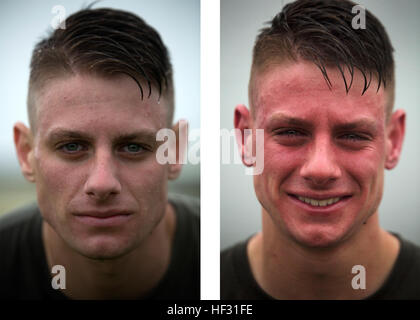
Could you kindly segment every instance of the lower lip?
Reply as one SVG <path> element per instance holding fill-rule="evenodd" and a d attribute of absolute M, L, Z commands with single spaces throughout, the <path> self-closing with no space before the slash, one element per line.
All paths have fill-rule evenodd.
<path fill-rule="evenodd" d="M 81 216 L 76 216 L 76 219 L 81 222 L 88 225 L 92 226 L 101 227 L 109 227 L 116 226 L 127 223 L 130 217 L 130 215 L 118 215 L 107 217 L 101 217 L 87 216 L 79 215 Z"/>
<path fill-rule="evenodd" d="M 323 214 L 327 215 L 333 213 L 347 205 L 348 201 L 352 198 L 350 197 L 346 197 L 342 198 L 337 202 L 333 204 L 325 206 L 313 206 L 304 202 L 300 201 L 296 196 L 288 195 L 289 198 L 298 206 L 308 212 L 312 214 L 322 215 Z"/>

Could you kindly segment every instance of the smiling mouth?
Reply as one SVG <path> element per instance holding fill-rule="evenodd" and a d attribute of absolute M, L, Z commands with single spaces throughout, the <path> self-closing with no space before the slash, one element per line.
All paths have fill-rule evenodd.
<path fill-rule="evenodd" d="M 315 199 L 307 197 L 300 196 L 292 194 L 289 194 L 289 195 L 303 203 L 307 204 L 314 207 L 326 207 L 331 206 L 343 200 L 352 197 L 350 196 L 345 196 L 333 197 L 322 199 Z"/>

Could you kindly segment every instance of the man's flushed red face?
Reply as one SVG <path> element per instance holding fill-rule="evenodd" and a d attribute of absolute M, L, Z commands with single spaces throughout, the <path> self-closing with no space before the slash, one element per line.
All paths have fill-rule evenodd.
<path fill-rule="evenodd" d="M 326 246 L 334 244 L 350 236 L 373 214 L 377 211 L 382 195 L 386 154 L 386 115 L 385 111 L 386 95 L 382 88 L 377 92 L 377 82 L 372 80 L 371 86 L 363 96 L 364 77 L 356 73 L 351 90 L 347 95 L 341 74 L 336 69 L 327 69 L 332 85 L 330 89 L 318 68 L 314 64 L 307 62 L 273 65 L 255 76 L 251 98 L 254 109 L 253 128 L 264 129 L 264 172 L 254 177 L 256 194 L 264 209 L 270 216 L 276 227 L 299 242 L 309 246 Z"/>
<path fill-rule="evenodd" d="M 157 92 L 142 100 L 137 84 L 129 76 L 120 76 L 109 79 L 88 75 L 76 75 L 53 80 L 38 94 L 36 119 L 37 127 L 34 138 L 33 165 L 40 209 L 46 221 L 68 245 L 83 255 L 94 258 L 114 258 L 129 252 L 151 233 L 164 214 L 166 206 L 168 170 L 166 165 L 160 165 L 156 159 L 156 131 L 167 126 L 166 101 L 159 101 Z"/>

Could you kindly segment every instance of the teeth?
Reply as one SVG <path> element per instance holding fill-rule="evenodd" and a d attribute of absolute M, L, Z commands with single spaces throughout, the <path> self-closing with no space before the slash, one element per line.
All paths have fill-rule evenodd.
<path fill-rule="evenodd" d="M 309 198 L 298 196 L 298 199 L 303 202 L 304 202 L 313 206 L 318 206 L 322 207 L 333 204 L 339 201 L 341 199 L 338 197 L 321 200 L 317 200 Z"/>

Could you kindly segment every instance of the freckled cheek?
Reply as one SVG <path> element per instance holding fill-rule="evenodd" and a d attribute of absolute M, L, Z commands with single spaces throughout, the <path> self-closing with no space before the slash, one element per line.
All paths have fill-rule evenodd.
<path fill-rule="evenodd" d="M 353 160 L 351 166 L 350 159 L 346 164 L 346 170 L 353 187 L 351 191 L 355 192 L 355 200 L 354 204 L 357 208 L 357 211 L 360 217 L 367 217 L 377 211 L 383 192 L 383 164 L 377 157 L 371 156 L 373 157 L 359 157 Z"/>
<path fill-rule="evenodd" d="M 265 143 L 264 160 L 264 171 L 259 179 L 259 183 L 266 194 L 277 193 L 281 183 L 296 170 L 300 163 L 302 158 L 300 153 L 289 150 L 275 143 Z"/>
<path fill-rule="evenodd" d="M 63 190 L 69 187 L 72 183 L 72 179 L 74 179 L 75 174 L 68 169 L 66 165 L 61 164 L 60 162 L 50 159 L 41 156 L 37 163 L 36 176 L 37 188 L 45 188 L 48 192 L 61 194 Z"/>
<path fill-rule="evenodd" d="M 166 165 L 161 165 L 154 161 L 148 161 L 144 162 L 141 162 L 133 166 L 128 166 L 120 167 L 121 171 L 120 175 L 122 180 L 122 184 L 129 188 L 134 197 L 142 201 L 160 200 L 164 200 L 166 196 L 167 184 L 167 169 Z"/>
<path fill-rule="evenodd" d="M 381 153 L 376 150 L 367 150 L 366 152 L 350 154 L 346 154 L 339 158 L 342 167 L 345 171 L 346 175 L 356 183 L 360 189 L 359 191 L 362 193 L 362 197 L 369 197 L 372 193 L 376 193 L 382 189 L 383 178 L 384 162 L 380 155 Z"/>
<path fill-rule="evenodd" d="M 54 224 L 53 220 L 58 219 L 63 219 L 68 205 L 75 196 L 82 188 L 83 178 L 79 175 L 84 171 L 79 168 L 75 168 L 47 156 L 41 157 L 38 160 L 36 166 L 36 184 L 38 203 L 44 214 L 44 218 Z"/>

